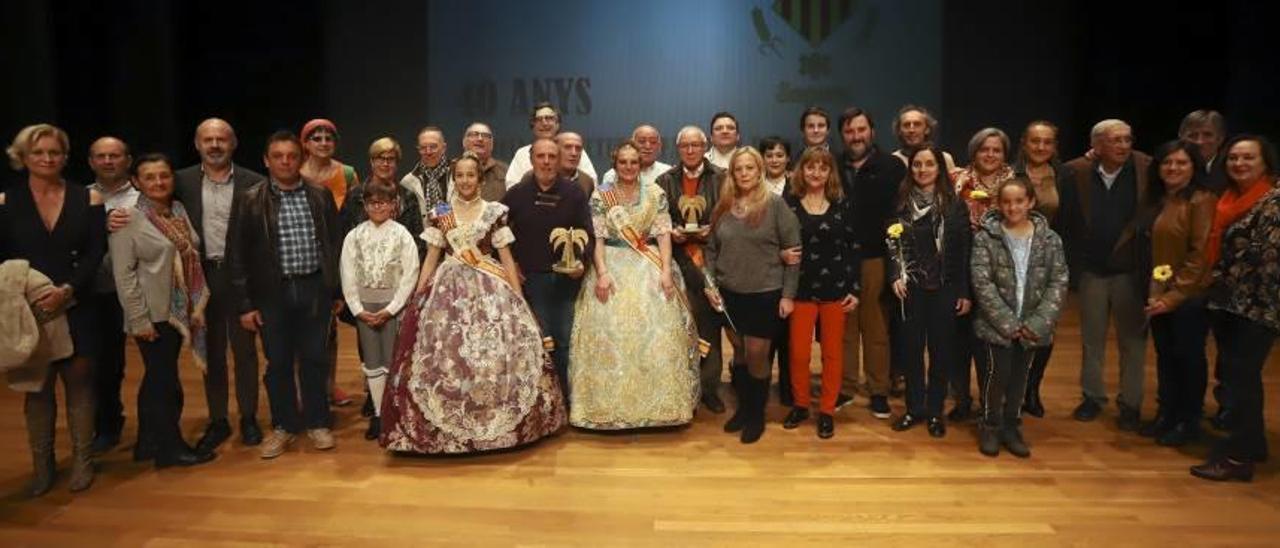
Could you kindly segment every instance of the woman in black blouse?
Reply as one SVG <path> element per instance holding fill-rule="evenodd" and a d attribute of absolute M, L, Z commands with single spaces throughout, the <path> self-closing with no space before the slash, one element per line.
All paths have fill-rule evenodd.
<path fill-rule="evenodd" d="M 859 290 L 860 265 L 849 201 L 845 196 L 833 155 L 825 149 L 810 147 L 801 156 L 784 199 L 800 222 L 802 255 L 799 284 L 790 323 L 790 359 L 793 407 L 784 421 L 784 429 L 794 429 L 810 417 L 809 367 L 815 323 L 821 325 L 819 340 L 822 360 L 821 391 L 817 429 L 819 437 L 825 439 L 834 436 L 834 413 L 842 379 L 844 322 L 846 313 L 857 307 L 858 299 L 854 296 Z"/>
<path fill-rule="evenodd" d="M 0 260 L 26 259 L 34 269 L 48 277 L 56 287 L 34 303 L 40 316 L 67 315 L 75 354 L 52 364 L 40 391 L 27 394 L 24 409 L 34 465 L 34 480 L 29 489 L 34 497 L 42 495 L 52 487 L 55 472 L 54 439 L 56 404 L 53 378 L 61 376 L 65 391 L 67 420 L 72 440 L 73 464 L 69 487 L 72 492 L 88 489 L 95 477 L 90 453 L 94 426 L 90 356 L 96 355 L 97 337 L 92 312 L 78 302 L 80 296 L 87 295 L 105 252 L 105 213 L 101 196 L 81 185 L 68 184 L 61 175 L 66 164 L 69 142 L 65 131 L 47 124 L 36 124 L 21 130 L 6 151 L 13 169 L 27 171 L 27 185 L 15 185 L 7 194 L 0 194 Z"/>
<path fill-rule="evenodd" d="M 907 386 L 906 402 L 909 410 L 892 425 L 895 431 L 904 431 L 927 419 L 929 435 L 943 438 L 946 429 L 941 414 L 948 383 L 948 372 L 945 363 L 955 351 L 957 324 L 955 317 L 970 313 L 969 264 L 972 235 L 969 224 L 968 208 L 956 196 L 948 176 L 943 169 L 944 154 L 933 148 L 922 148 L 909 156 L 909 172 L 900 187 L 897 205 L 898 221 L 890 227 L 890 249 L 892 290 L 903 304 L 890 312 L 904 317 L 897 342 L 900 346 Z M 924 357 L 927 345 L 930 365 L 926 377 Z"/>

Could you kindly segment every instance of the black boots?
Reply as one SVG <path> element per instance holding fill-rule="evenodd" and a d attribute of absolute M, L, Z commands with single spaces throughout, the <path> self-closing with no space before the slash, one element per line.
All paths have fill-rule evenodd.
<path fill-rule="evenodd" d="M 375 440 L 379 438 L 381 431 L 381 422 L 380 417 L 376 415 L 370 418 L 369 426 L 363 435 L 366 440 Z"/>
<path fill-rule="evenodd" d="M 196 453 L 212 453 L 231 436 L 231 429 L 228 419 L 222 418 L 211 420 L 203 434 L 196 444 L 195 449 Z"/>
<path fill-rule="evenodd" d="M 1007 426 L 1001 431 L 1000 438 L 1003 445 L 1010 453 L 1019 458 L 1026 458 L 1030 457 L 1030 450 L 1023 438 L 1019 426 Z"/>
<path fill-rule="evenodd" d="M 999 430 L 993 427 L 984 424 L 979 426 L 979 450 L 981 454 L 990 457 L 998 456 L 1001 443 Z"/>
<path fill-rule="evenodd" d="M 765 428 L 764 420 L 765 410 L 768 399 L 768 391 L 770 382 L 768 378 L 757 379 L 749 375 L 745 367 L 736 366 L 732 372 L 732 380 L 738 401 L 734 414 L 724 427 L 726 432 L 741 431 L 740 438 L 741 442 L 745 444 L 753 443 L 761 437 Z"/>
<path fill-rule="evenodd" d="M 1040 386 L 1044 376 L 1045 370 L 1045 364 L 1041 363 L 1039 359 L 1035 359 L 1033 363 L 1028 375 L 1026 390 L 1022 410 L 1027 414 L 1039 418 L 1043 418 L 1045 412 L 1040 392 Z"/>
<path fill-rule="evenodd" d="M 745 407 L 743 404 L 744 383 L 748 376 L 745 366 L 735 364 L 730 366 L 731 382 L 731 386 L 738 400 L 737 406 L 733 414 L 725 424 L 723 429 L 727 433 L 732 433 L 739 432 L 743 429 L 745 417 Z"/>
<path fill-rule="evenodd" d="M 749 375 L 744 375 L 745 381 L 744 385 L 745 391 L 746 414 L 740 439 L 743 444 L 756 443 L 763 434 L 765 426 L 764 414 L 768 399 L 769 378 L 757 379 Z"/>

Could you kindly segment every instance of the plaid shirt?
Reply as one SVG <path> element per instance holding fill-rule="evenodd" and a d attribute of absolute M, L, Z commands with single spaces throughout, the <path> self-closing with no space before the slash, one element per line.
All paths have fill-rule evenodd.
<path fill-rule="evenodd" d="M 320 269 L 320 247 L 306 194 L 302 183 L 292 190 L 284 190 L 276 181 L 272 180 L 270 189 L 280 198 L 278 225 L 278 246 L 281 271 L 284 276 L 292 276 L 310 274 Z"/>

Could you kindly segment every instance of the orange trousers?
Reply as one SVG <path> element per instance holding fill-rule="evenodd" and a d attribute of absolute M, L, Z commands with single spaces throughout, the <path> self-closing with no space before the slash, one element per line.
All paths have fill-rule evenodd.
<path fill-rule="evenodd" d="M 843 364 L 843 335 L 846 315 L 839 302 L 796 301 L 790 320 L 790 367 L 794 406 L 807 408 L 811 405 L 809 365 L 812 351 L 812 343 L 815 323 L 820 322 L 820 343 L 822 367 L 819 412 L 830 415 L 834 414 L 836 401 L 841 387 Z"/>

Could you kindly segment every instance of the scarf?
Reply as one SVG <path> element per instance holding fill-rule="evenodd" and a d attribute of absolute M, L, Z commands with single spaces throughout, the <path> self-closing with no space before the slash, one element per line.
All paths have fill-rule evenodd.
<path fill-rule="evenodd" d="M 206 367 L 206 331 L 204 327 L 193 327 L 192 320 L 198 317 L 203 317 L 209 294 L 189 219 L 181 203 L 174 201 L 169 214 L 162 213 L 151 200 L 141 196 L 136 206 L 146 217 L 174 246 L 177 252 L 174 257 L 173 274 L 174 278 L 171 293 L 168 323 L 181 334 L 185 343 L 190 345 L 197 367 L 203 372 Z"/>
<path fill-rule="evenodd" d="M 447 201 L 446 188 L 449 172 L 449 162 L 443 160 L 434 167 L 427 167 L 419 161 L 412 172 L 422 183 L 424 197 L 426 202 L 425 207 L 429 208 Z"/>
<path fill-rule="evenodd" d="M 1235 185 L 1229 185 L 1218 201 L 1206 251 L 1206 265 L 1212 268 L 1216 263 L 1220 255 L 1222 239 L 1226 229 L 1248 213 L 1273 187 L 1269 180 L 1265 177 L 1252 184 L 1242 195 Z"/>
<path fill-rule="evenodd" d="M 913 186 L 910 192 L 908 203 L 910 216 L 913 223 L 928 215 L 935 208 L 935 196 L 933 192 L 926 192 L 917 187 Z M 935 243 L 935 248 L 941 253 L 944 227 L 943 220 L 943 213 L 932 216 L 932 220 Z"/>

